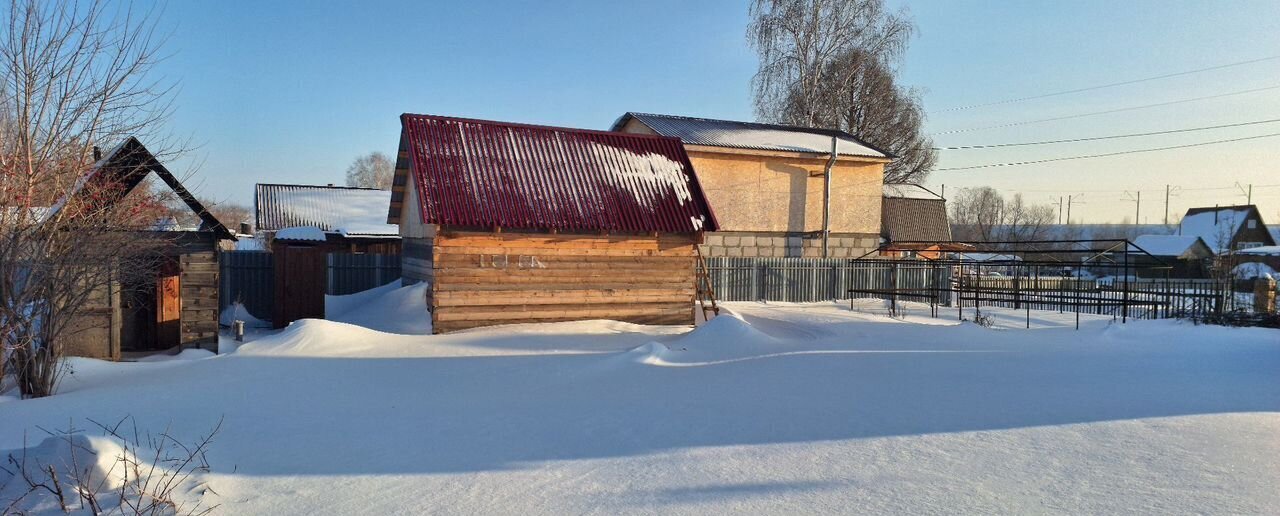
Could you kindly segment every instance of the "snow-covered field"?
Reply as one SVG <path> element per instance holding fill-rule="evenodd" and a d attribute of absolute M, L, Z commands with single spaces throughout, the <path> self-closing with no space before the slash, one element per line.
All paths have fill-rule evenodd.
<path fill-rule="evenodd" d="M 598 321 L 481 329 L 444 336 L 413 335 L 430 329 L 413 316 L 421 287 L 407 287 L 344 300 L 335 321 L 305 320 L 279 333 L 263 333 L 230 355 L 189 353 L 178 360 L 115 364 L 78 359 L 60 394 L 47 399 L 0 401 L 0 450 L 38 444 L 41 430 L 134 416 L 140 428 L 163 429 L 192 440 L 224 421 L 209 457 L 213 471 L 199 478 L 209 489 L 187 493 L 226 514 L 615 513 L 1199 513 L 1280 514 L 1280 331 L 1142 321 L 1121 325 L 1087 315 L 1075 332 L 1073 314 L 1032 313 L 1032 330 L 1023 329 L 1025 312 L 996 312 L 997 329 L 919 315 L 890 320 L 875 306 L 730 303 L 731 312 L 693 330 Z"/>

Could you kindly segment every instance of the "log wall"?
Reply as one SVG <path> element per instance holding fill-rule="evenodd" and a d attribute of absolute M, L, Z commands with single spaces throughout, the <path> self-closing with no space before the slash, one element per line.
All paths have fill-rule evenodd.
<path fill-rule="evenodd" d="M 607 319 L 646 324 L 694 324 L 694 235 L 631 236 L 627 235 L 580 235 L 441 231 L 433 237 L 431 300 L 433 329 L 437 333 L 497 324 Z"/>

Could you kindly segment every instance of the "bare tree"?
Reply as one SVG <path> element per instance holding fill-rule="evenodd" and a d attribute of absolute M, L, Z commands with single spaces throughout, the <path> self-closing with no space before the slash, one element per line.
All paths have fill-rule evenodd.
<path fill-rule="evenodd" d="M 11 0 L 0 21 L 6 32 L 0 38 L 0 342 L 23 396 L 34 397 L 52 395 L 60 375 L 66 336 L 75 331 L 76 317 L 111 284 L 130 274 L 142 274 L 150 268 L 164 242 L 137 238 L 132 230 L 151 229 L 162 205 L 149 194 L 129 194 L 130 182 L 118 180 L 121 174 L 103 172 L 94 145 L 120 143 L 133 134 L 158 142 L 157 129 L 170 112 L 170 88 L 145 77 L 159 59 L 160 40 L 154 34 L 154 16 L 125 9 L 107 9 L 105 1 L 47 3 L 36 0 Z"/>
<path fill-rule="evenodd" d="M 373 152 L 367 155 L 359 157 L 349 166 L 346 175 L 347 186 L 357 187 L 374 188 L 385 190 L 391 190 L 394 170 L 394 163 L 384 154 L 380 152 Z"/>
<path fill-rule="evenodd" d="M 753 81 L 758 117 L 768 121 L 806 127 L 838 128 L 852 133 L 900 157 L 886 168 L 886 183 L 922 182 L 937 159 L 931 140 L 920 131 L 924 118 L 918 92 L 896 84 L 893 65 L 900 60 L 915 29 L 905 11 L 890 12 L 881 0 L 755 0 L 751 9 L 752 21 L 748 34 L 761 62 Z"/>
<path fill-rule="evenodd" d="M 989 187 L 975 188 L 962 189 L 949 202 L 951 209 L 950 219 L 954 238 L 963 241 L 1006 241 L 1010 242 L 1040 240 L 1048 236 L 1048 227 L 1052 225 L 1056 216 L 1051 205 L 1029 205 L 1019 193 L 1006 200 L 997 190 Z"/>

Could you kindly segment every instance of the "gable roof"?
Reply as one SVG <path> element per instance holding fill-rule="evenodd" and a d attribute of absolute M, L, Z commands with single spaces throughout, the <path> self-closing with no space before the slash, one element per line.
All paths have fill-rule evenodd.
<path fill-rule="evenodd" d="M 408 163 L 398 163 L 394 185 L 406 185 L 403 175 L 411 172 L 416 182 L 422 222 L 430 224 L 578 231 L 673 232 L 713 231 L 719 227 L 679 140 L 675 138 L 414 114 L 402 114 L 401 154 L 408 157 Z M 393 196 L 388 220 L 398 220 L 398 200 Z"/>
<path fill-rule="evenodd" d="M 1211 254 L 1211 249 L 1199 236 L 1191 235 L 1141 235 L 1133 240 L 1133 244 L 1152 256 L 1163 257 L 1180 257 L 1192 251 L 1194 247 L 1203 246 L 1204 251 Z"/>
<path fill-rule="evenodd" d="M 1251 218 L 1258 220 L 1260 224 L 1265 225 L 1255 205 L 1235 205 L 1231 206 L 1189 208 L 1179 225 L 1179 234 L 1198 236 L 1216 252 L 1224 252 L 1233 242 L 1236 235 L 1247 220 Z M 1275 244 L 1274 239 L 1271 244 Z"/>
<path fill-rule="evenodd" d="M 234 234 L 203 206 L 153 154 L 135 137 L 129 137 L 99 159 L 85 176 L 81 177 L 71 192 L 49 209 L 54 213 L 67 203 L 69 199 L 82 194 L 90 184 L 119 186 L 117 191 L 120 198 L 125 197 L 144 180 L 149 173 L 155 173 L 201 220 L 200 230 L 214 232 L 218 239 L 236 240 Z"/>
<path fill-rule="evenodd" d="M 365 188 L 314 185 L 256 184 L 255 189 L 255 214 L 257 230 L 276 231 L 292 227 L 314 227 L 326 232 L 339 233 L 348 236 L 399 236 L 397 225 L 387 223 L 385 213 L 391 198 L 391 191 Z"/>
<path fill-rule="evenodd" d="M 882 200 L 881 235 L 891 242 L 944 242 L 952 240 L 950 228 L 947 217 L 945 200 L 935 199 L 900 197 L 884 197 Z"/>
<path fill-rule="evenodd" d="M 762 150 L 799 152 L 829 155 L 833 136 L 837 141 L 837 153 L 841 155 L 888 159 L 896 157 L 885 151 L 875 147 L 844 131 L 748 122 L 643 113 L 627 112 L 612 125 L 612 130 L 620 131 L 630 119 L 638 120 L 659 135 L 678 138 L 685 144 Z"/>

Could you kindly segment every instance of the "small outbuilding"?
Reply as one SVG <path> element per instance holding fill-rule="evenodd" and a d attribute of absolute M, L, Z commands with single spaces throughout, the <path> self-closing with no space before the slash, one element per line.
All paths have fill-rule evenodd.
<path fill-rule="evenodd" d="M 498 324 L 606 319 L 648 324 L 694 324 L 697 247 L 704 232 L 717 230 L 717 223 L 679 138 L 422 115 L 401 115 L 402 129 L 388 221 L 398 225 L 403 239 L 402 268 L 405 282 L 429 281 L 428 302 L 434 333 Z"/>
<path fill-rule="evenodd" d="M 1137 267 L 1139 277 L 1196 278 L 1206 278 L 1215 252 L 1199 237 L 1194 235 L 1140 235 L 1132 243 L 1146 253 L 1132 253 L 1132 259 Z M 1167 266 L 1171 269 L 1150 269 L 1151 266 Z"/>
<path fill-rule="evenodd" d="M 385 222 L 385 211 L 391 195 L 390 191 L 377 189 L 328 185 L 256 184 L 254 201 L 256 230 L 259 237 L 266 241 L 288 242 L 317 247 L 328 253 L 355 253 L 400 254 L 400 237 L 396 226 Z"/>
<path fill-rule="evenodd" d="M 883 188 L 883 198 L 881 204 L 881 255 L 891 257 L 917 257 L 937 260 L 949 251 L 961 248 L 950 243 L 952 239 L 945 199 L 924 187 L 913 184 L 886 184 Z"/>
<path fill-rule="evenodd" d="M 150 231 L 135 231 L 132 238 L 150 240 L 145 246 L 160 254 L 156 268 L 146 274 L 130 274 L 128 281 L 117 282 L 93 296 L 94 302 L 78 315 L 75 325 L 78 329 L 67 341 L 69 355 L 118 360 L 130 353 L 159 351 L 174 348 L 203 348 L 216 351 L 219 319 L 219 252 L 225 242 L 235 242 L 235 236 L 204 207 L 156 157 L 135 138 L 130 138 L 100 159 L 82 181 L 82 185 L 94 182 L 119 186 L 118 195 L 123 199 L 153 173 L 199 218 L 199 226 L 192 229 L 160 224 Z M 87 190 L 82 188 L 71 195 Z"/>

